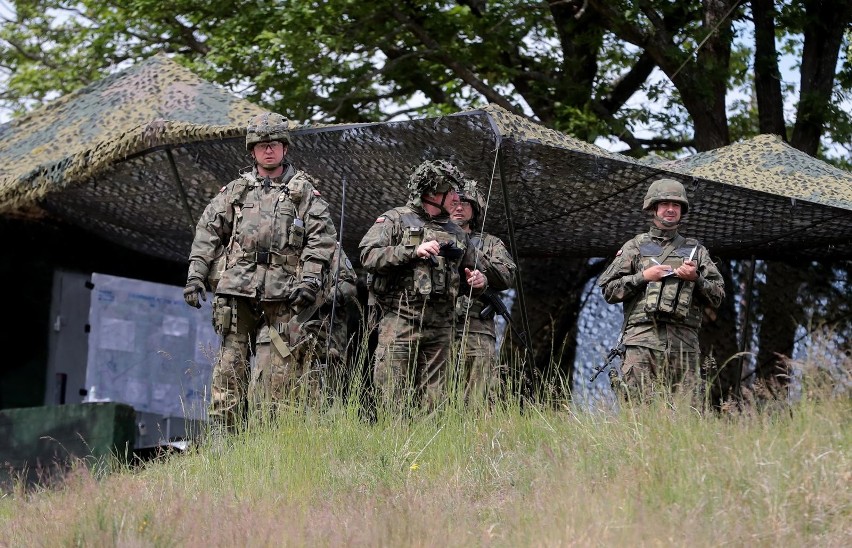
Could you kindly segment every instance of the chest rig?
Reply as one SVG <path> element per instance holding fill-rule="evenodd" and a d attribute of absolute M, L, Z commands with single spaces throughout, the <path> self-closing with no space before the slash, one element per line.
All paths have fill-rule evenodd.
<path fill-rule="evenodd" d="M 695 282 L 684 280 L 672 274 L 659 281 L 648 282 L 644 293 L 631 303 L 630 310 L 625 312 L 627 326 L 652 322 L 663 322 L 681 324 L 696 328 L 701 326 L 701 309 L 694 298 Z M 696 240 L 678 235 L 670 242 L 664 246 L 656 242 L 647 234 L 639 235 L 637 242 L 639 249 L 639 268 L 643 270 L 656 264 L 667 265 L 676 269 L 696 251 L 699 244 Z"/>
<path fill-rule="evenodd" d="M 459 285 L 458 265 L 466 244 L 450 232 L 440 229 L 440 224 L 425 222 L 416 212 L 392 210 L 387 218 L 400 228 L 401 237 L 397 244 L 413 250 L 426 241 L 437 240 L 442 247 L 442 253 L 427 260 L 418 259 L 400 267 L 396 272 L 386 275 L 374 275 L 369 282 L 371 288 L 377 297 L 387 296 L 404 291 L 408 294 L 409 298 L 453 301 L 457 296 Z M 454 258 L 443 250 L 447 247 L 453 248 L 453 253 L 459 255 Z"/>
<path fill-rule="evenodd" d="M 226 249 L 229 264 L 236 262 L 254 263 L 261 266 L 280 265 L 289 273 L 295 274 L 306 236 L 304 213 L 300 211 L 304 190 L 304 183 L 291 168 L 282 176 L 273 180 L 257 178 L 253 173 L 242 174 L 232 187 L 228 200 L 233 210 L 232 237 Z"/>

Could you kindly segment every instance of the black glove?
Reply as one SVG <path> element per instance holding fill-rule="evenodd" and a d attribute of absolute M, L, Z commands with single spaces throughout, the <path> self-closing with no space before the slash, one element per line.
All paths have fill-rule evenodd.
<path fill-rule="evenodd" d="M 339 287 L 335 286 L 332 291 L 331 299 L 337 308 L 342 307 L 345 305 L 346 298 L 342 291 Z"/>
<path fill-rule="evenodd" d="M 444 242 L 440 244 L 440 248 L 439 255 L 444 257 L 452 261 L 458 260 L 463 257 L 465 252 L 464 249 L 460 248 L 453 242 Z"/>
<path fill-rule="evenodd" d="M 319 281 L 313 278 L 304 278 L 300 284 L 293 289 L 288 298 L 290 306 L 300 309 L 314 304 L 316 300 L 319 287 Z"/>
<path fill-rule="evenodd" d="M 199 299 L 199 293 L 203 301 L 206 301 L 206 291 L 203 282 L 197 279 L 189 279 L 183 292 L 185 301 L 188 305 L 197 308 L 202 308 Z"/>

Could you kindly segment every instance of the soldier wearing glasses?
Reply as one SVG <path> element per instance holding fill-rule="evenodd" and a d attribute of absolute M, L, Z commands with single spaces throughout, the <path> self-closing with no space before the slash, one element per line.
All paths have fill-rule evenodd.
<path fill-rule="evenodd" d="M 215 290 L 214 325 L 221 338 L 220 352 L 214 368 L 209 415 L 212 423 L 231 428 L 239 421 L 246 396 L 253 402 L 279 402 L 293 390 L 302 386 L 296 382 L 305 376 L 310 358 L 304 351 L 314 345 L 304 343 L 307 336 L 300 328 L 320 308 L 320 294 L 336 244 L 336 233 L 327 204 L 321 197 L 310 175 L 295 168 L 285 160 L 290 142 L 287 120 L 277 114 L 269 113 L 254 117 L 247 125 L 246 149 L 253 161 L 253 168 L 222 188 L 205 209 L 198 223 L 189 260 L 188 278 L 184 294 L 187 305 L 200 307 L 199 299 L 206 299 L 206 281 L 218 278 Z M 248 357 L 253 344 L 257 342 L 255 366 L 249 379 Z M 257 338 L 263 327 L 264 337 Z"/>

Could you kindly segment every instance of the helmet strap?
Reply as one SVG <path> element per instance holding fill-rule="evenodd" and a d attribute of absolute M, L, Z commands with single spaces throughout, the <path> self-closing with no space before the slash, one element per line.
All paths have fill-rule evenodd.
<path fill-rule="evenodd" d="M 451 213 L 445 206 L 449 192 L 443 192 L 443 197 L 440 203 L 435 202 L 426 198 L 421 194 L 421 202 L 431 205 L 439 209 L 443 212 L 449 214 Z"/>
<path fill-rule="evenodd" d="M 668 229 L 672 229 L 677 227 L 680 225 L 680 221 L 678 222 L 672 222 L 664 219 L 655 214 L 654 213 L 653 218 Z"/>

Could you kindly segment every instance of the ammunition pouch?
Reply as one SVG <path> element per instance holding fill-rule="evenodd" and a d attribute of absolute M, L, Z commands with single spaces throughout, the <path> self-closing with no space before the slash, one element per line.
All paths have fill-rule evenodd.
<path fill-rule="evenodd" d="M 288 236 L 288 245 L 293 248 L 300 249 L 304 247 L 306 231 L 304 226 L 304 222 L 300 219 L 296 218 L 290 228 Z"/>
<path fill-rule="evenodd" d="M 645 290 L 645 297 L 643 303 L 643 311 L 651 315 L 657 311 L 662 288 L 662 281 L 653 281 L 647 283 Z"/>
<path fill-rule="evenodd" d="M 234 299 L 226 297 L 216 297 L 214 302 L 213 321 L 213 325 L 214 329 L 218 335 L 223 336 L 227 334 L 236 332 L 237 324 L 236 318 L 237 312 L 237 307 Z"/>
<path fill-rule="evenodd" d="M 649 282 L 646 288 L 643 311 L 650 315 L 660 314 L 681 322 L 687 319 L 692 301 L 695 284 L 691 281 L 682 280 L 671 275 L 661 281 Z"/>
<path fill-rule="evenodd" d="M 663 279 L 662 289 L 660 292 L 657 305 L 657 310 L 662 313 L 672 315 L 674 312 L 675 304 L 680 287 L 680 280 L 672 280 L 673 276 L 669 276 L 668 279 Z"/>
<path fill-rule="evenodd" d="M 679 320 L 685 321 L 689 318 L 689 313 L 692 303 L 695 287 L 695 281 L 687 281 L 683 280 L 681 284 L 674 311 L 674 317 Z"/>
<path fill-rule="evenodd" d="M 674 275 L 669 275 L 660 280 L 647 283 L 644 294 L 637 295 L 636 299 L 625 305 L 626 326 L 658 321 L 677 323 L 696 328 L 700 327 L 702 311 L 694 301 L 695 282 L 681 279 Z M 678 237 L 671 247 L 664 248 L 654 242 L 641 240 L 639 246 L 642 259 L 641 268 L 647 268 L 653 264 L 665 264 L 674 269 L 681 265 L 698 244 L 695 240 Z"/>
<path fill-rule="evenodd" d="M 402 285 L 416 293 L 424 296 L 429 295 L 442 297 L 448 295 L 450 290 L 447 269 L 447 259 L 441 256 L 432 256 L 427 260 L 421 260 L 417 261 L 414 267 L 410 283 Z"/>
<path fill-rule="evenodd" d="M 394 285 L 390 276 L 369 273 L 367 276 L 367 287 L 374 293 L 378 295 L 384 295 L 390 293 Z"/>
<path fill-rule="evenodd" d="M 491 305 L 477 298 L 470 299 L 467 294 L 459 296 L 456 300 L 456 314 L 459 319 L 464 318 L 466 315 L 486 321 L 493 319 L 496 314 L 495 308 Z"/>
<path fill-rule="evenodd" d="M 432 282 L 432 294 L 442 296 L 448 293 L 447 266 L 447 259 L 443 256 L 433 257 L 433 267 L 431 268 Z"/>
<path fill-rule="evenodd" d="M 432 269 L 430 265 L 430 261 L 417 261 L 417 262 L 413 270 L 413 281 L 411 289 L 415 292 L 423 295 L 427 295 L 431 294 L 433 290 L 432 275 Z"/>
<path fill-rule="evenodd" d="M 665 321 L 683 324 L 696 328 L 700 327 L 701 319 L 701 309 L 693 303 L 695 282 L 683 280 L 673 276 L 669 276 L 661 281 L 649 282 L 646 287 L 643 299 L 633 307 L 633 311 L 629 314 L 627 325 L 631 325 L 653 321 Z"/>

